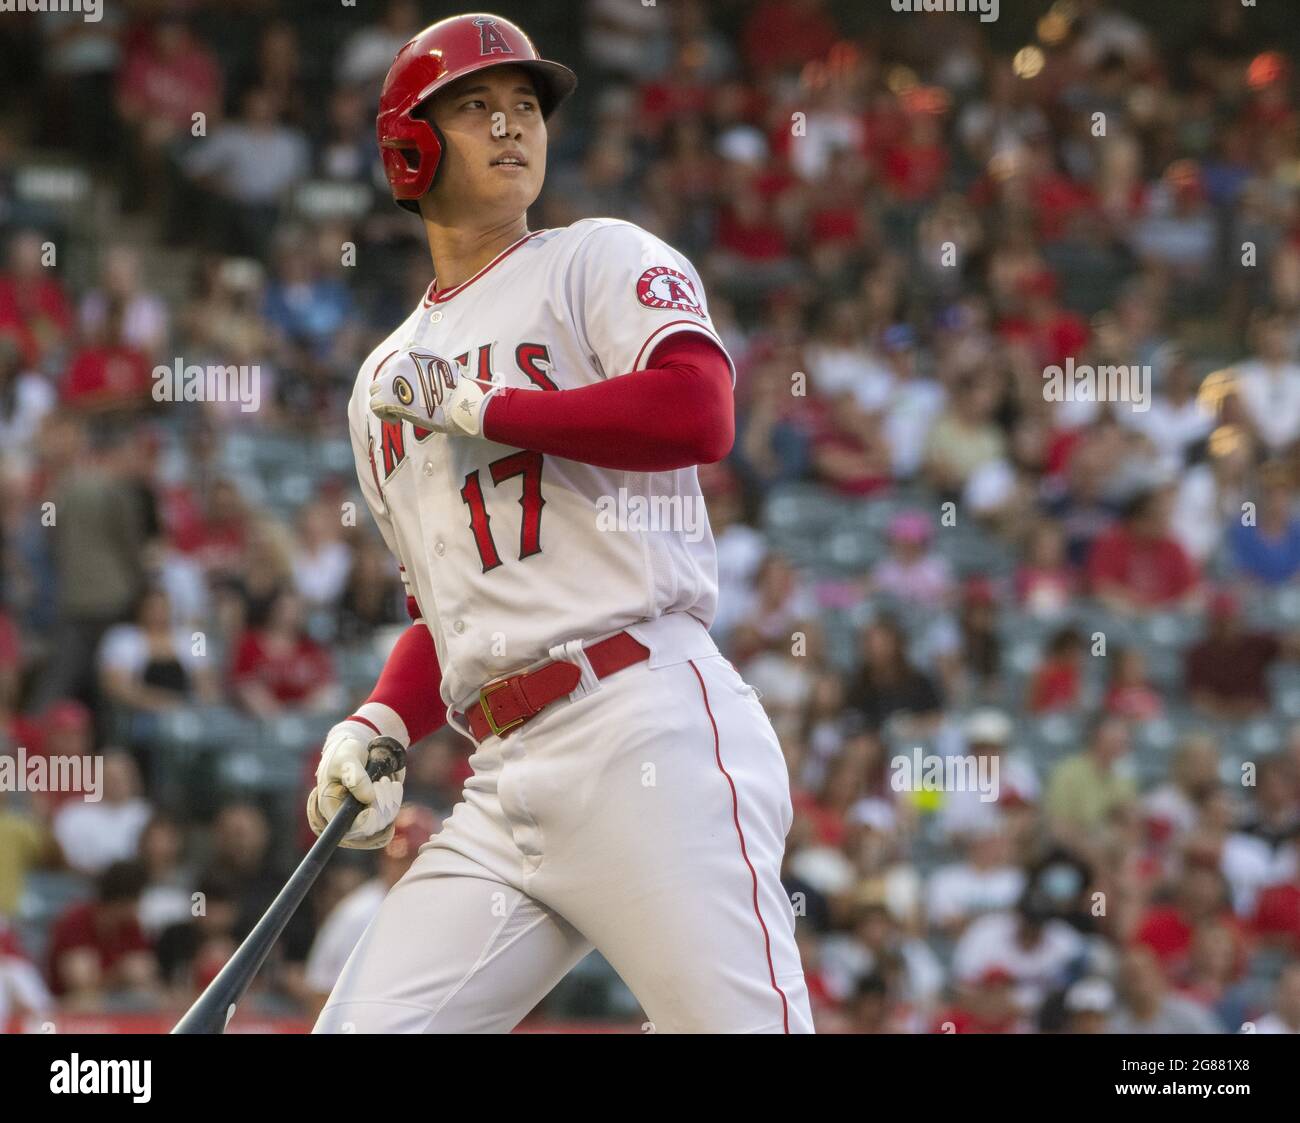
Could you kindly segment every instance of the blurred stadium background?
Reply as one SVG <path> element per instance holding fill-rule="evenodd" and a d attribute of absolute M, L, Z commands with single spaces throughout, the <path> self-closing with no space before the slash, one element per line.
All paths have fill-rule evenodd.
<path fill-rule="evenodd" d="M 738 440 L 728 461 L 702 470 L 724 576 L 718 642 L 761 692 L 788 755 L 797 811 L 785 867 L 819 1026 L 825 1032 L 1300 1031 L 1300 526 L 1294 504 L 1300 430 L 1300 147 L 1296 25 L 1283 6 L 1190 0 L 1003 2 L 999 16 L 895 13 L 887 0 L 502 0 L 493 6 L 580 74 L 577 98 L 552 122 L 549 177 L 534 229 L 605 214 L 641 223 L 693 258 L 738 367 Z M 166 1031 L 259 915 L 310 839 L 301 810 L 322 733 L 369 689 L 404 618 L 400 584 L 354 488 L 343 406 L 360 360 L 429 283 L 420 226 L 388 200 L 373 145 L 373 106 L 391 55 L 424 24 L 460 9 L 432 3 L 106 0 L 98 23 L 75 14 L 0 13 L 0 749 L 11 756 L 101 754 L 105 798 L 0 791 L 0 1027 Z M 388 855 L 339 855 L 267 966 L 236 1027 L 304 1030 L 350 929 L 460 792 L 468 743 L 448 733 L 413 753 L 407 800 L 424 808 Z M 637 1002 L 594 954 L 528 1020 L 537 1029 L 639 1029 Z M 1149 366 L 1156 390 L 1150 407 L 1045 400 L 1043 369 L 1066 360 Z M 153 402 L 151 371 L 178 362 L 259 367 L 261 405 Z M 999 761 L 1000 797 L 893 790 L 889 761 L 913 750 Z"/>

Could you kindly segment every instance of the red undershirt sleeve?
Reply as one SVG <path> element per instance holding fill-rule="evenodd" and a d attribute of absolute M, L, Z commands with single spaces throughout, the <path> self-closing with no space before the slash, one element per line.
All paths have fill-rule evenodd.
<path fill-rule="evenodd" d="M 414 744 L 446 724 L 446 708 L 440 696 L 441 672 L 432 636 L 423 620 L 417 620 L 398 638 L 368 699 L 351 716 L 380 734 L 388 725 L 382 712 L 372 707 L 385 706 L 397 715 L 405 726 L 409 744 Z"/>
<path fill-rule="evenodd" d="M 734 444 L 734 401 L 730 365 L 721 347 L 698 332 L 677 332 L 653 350 L 647 368 L 584 387 L 550 392 L 507 387 L 490 398 L 483 419 L 483 436 L 497 442 L 597 466 L 630 471 L 665 471 L 722 460 Z"/>

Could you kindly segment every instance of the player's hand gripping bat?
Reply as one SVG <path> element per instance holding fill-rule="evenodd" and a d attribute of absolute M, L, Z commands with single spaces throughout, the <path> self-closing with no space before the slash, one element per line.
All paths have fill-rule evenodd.
<path fill-rule="evenodd" d="M 221 1034 L 233 1015 L 237 1004 L 266 958 L 274 944 L 357 816 L 366 806 L 349 793 L 271 905 L 224 967 L 172 1030 L 173 1034 Z M 367 773 L 373 781 L 399 772 L 405 765 L 405 749 L 391 737 L 377 737 L 369 743 Z"/>

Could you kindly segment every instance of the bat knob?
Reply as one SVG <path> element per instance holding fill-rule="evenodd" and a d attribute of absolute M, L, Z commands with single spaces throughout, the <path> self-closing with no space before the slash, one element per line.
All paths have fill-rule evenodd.
<path fill-rule="evenodd" d="M 368 761 L 366 771 L 372 781 L 391 776 L 405 768 L 406 750 L 396 738 L 381 736 L 370 741 L 368 745 Z"/>

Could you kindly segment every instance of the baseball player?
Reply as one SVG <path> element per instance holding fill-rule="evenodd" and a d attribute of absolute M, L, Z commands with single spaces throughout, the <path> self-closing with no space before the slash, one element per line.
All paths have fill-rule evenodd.
<path fill-rule="evenodd" d="M 716 557 L 694 466 L 724 458 L 733 443 L 733 367 L 710 320 L 699 276 L 686 258 L 629 222 L 590 218 L 563 229 L 528 231 L 525 213 L 541 192 L 547 153 L 546 119 L 577 84 L 569 69 L 541 58 L 521 29 L 496 16 L 475 13 L 434 23 L 400 49 L 383 85 L 376 131 L 395 201 L 424 221 L 435 276 L 420 304 L 362 366 L 348 410 L 361 491 L 405 579 L 412 625 L 399 639 L 370 698 L 327 736 L 307 814 L 318 833 L 349 790 L 367 805 L 343 845 L 372 849 L 386 845 L 402 800 L 401 775 L 371 784 L 364 771 L 368 741 L 381 734 L 411 745 L 448 721 L 476 746 L 463 800 L 391 891 L 346 964 L 315 1026 L 321 1032 L 509 1032 L 593 946 L 623 977 L 658 1032 L 812 1032 L 807 994 L 779 869 L 792 811 L 783 753 L 760 702 L 709 637 L 717 596 Z"/>

